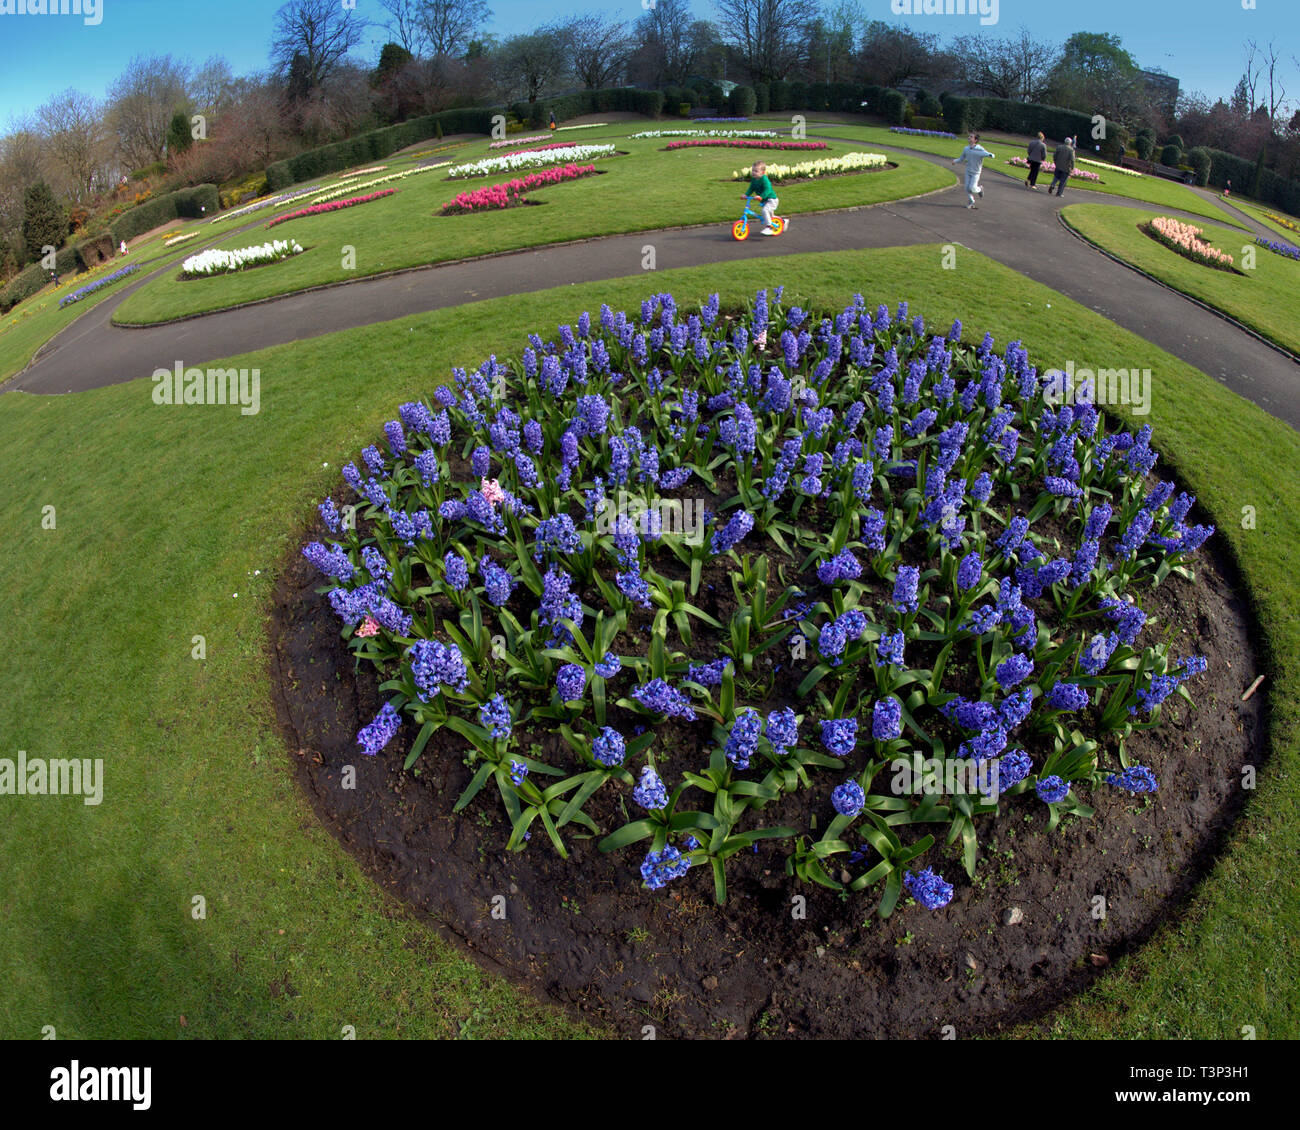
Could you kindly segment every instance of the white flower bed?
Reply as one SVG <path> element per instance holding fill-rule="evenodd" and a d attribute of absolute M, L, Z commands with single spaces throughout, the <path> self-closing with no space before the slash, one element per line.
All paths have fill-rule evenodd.
<path fill-rule="evenodd" d="M 838 173 L 883 167 L 889 162 L 884 154 L 861 152 L 851 152 L 838 157 L 812 160 L 790 165 L 767 163 L 766 174 L 773 182 L 833 175 Z M 752 174 L 752 165 L 732 173 L 732 180 L 749 180 Z"/>
<path fill-rule="evenodd" d="M 592 123 L 564 126 L 557 126 L 556 132 L 568 130 L 575 130 L 595 128 L 601 128 L 609 124 L 601 121 L 596 123 Z"/>
<path fill-rule="evenodd" d="M 341 187 L 334 186 L 312 197 L 308 204 L 322 203 L 348 194 L 355 193 L 386 183 L 447 166 L 451 162 L 447 161 L 427 166 L 416 167 L 360 183 L 351 182 Z"/>
<path fill-rule="evenodd" d="M 238 218 L 266 207 L 289 202 L 311 193 L 315 189 L 303 189 L 298 191 L 262 198 L 233 211 L 226 212 L 212 218 L 209 223 Z"/>
<path fill-rule="evenodd" d="M 295 241 L 274 240 L 260 245 L 234 250 L 224 250 L 210 249 L 185 259 L 181 269 L 183 277 L 205 277 L 234 272 L 251 267 L 282 260 L 303 252 L 304 248 Z"/>
<path fill-rule="evenodd" d="M 1143 175 L 1138 171 L 1125 168 L 1105 162 L 1091 159 L 1084 157 L 1076 156 L 1076 162 L 1092 166 L 1106 170 L 1108 172 L 1113 172 L 1128 176 L 1139 177 Z"/>
<path fill-rule="evenodd" d="M 194 230 L 193 232 L 185 233 L 174 236 L 165 241 L 163 245 L 164 248 L 170 248 L 196 236 L 200 233 Z"/>
<path fill-rule="evenodd" d="M 647 139 L 669 137 L 693 137 L 697 136 L 710 137 L 759 138 L 776 138 L 780 136 L 776 131 L 757 129 L 719 130 L 721 129 L 672 129 L 668 130 L 649 130 L 630 135 L 630 139 Z"/>
<path fill-rule="evenodd" d="M 591 145 L 576 145 L 540 151 L 505 154 L 453 167 L 447 175 L 451 178 L 460 178 L 514 171 L 554 164 L 563 164 L 589 161 L 614 155 L 616 148 L 612 143 Z"/>

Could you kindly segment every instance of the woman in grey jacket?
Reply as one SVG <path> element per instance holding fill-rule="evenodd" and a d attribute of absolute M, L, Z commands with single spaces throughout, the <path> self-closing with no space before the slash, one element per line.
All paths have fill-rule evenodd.
<path fill-rule="evenodd" d="M 1027 157 L 1030 171 L 1026 183 L 1027 188 L 1036 189 L 1040 167 L 1047 157 L 1044 134 L 1040 131 L 1035 138 L 1028 145 Z"/>

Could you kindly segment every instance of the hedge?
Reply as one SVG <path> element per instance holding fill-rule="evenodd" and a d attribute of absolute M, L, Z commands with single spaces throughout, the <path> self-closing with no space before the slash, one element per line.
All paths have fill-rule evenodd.
<path fill-rule="evenodd" d="M 198 218 L 202 216 L 215 216 L 219 210 L 219 191 L 215 184 L 205 184 L 178 190 L 149 200 L 127 211 L 110 225 L 109 232 L 115 243 L 131 239 L 178 218 Z"/>
<path fill-rule="evenodd" d="M 731 111 L 734 115 L 742 117 L 752 117 L 756 111 L 757 97 L 754 88 L 747 86 L 737 86 L 732 90 L 729 101 Z"/>
<path fill-rule="evenodd" d="M 266 175 L 269 189 L 276 193 L 294 184 L 344 169 L 382 159 L 401 149 L 434 138 L 439 126 L 447 133 L 491 133 L 493 115 L 501 113 L 502 108 L 473 108 L 449 110 L 408 120 L 301 153 L 291 158 L 267 166 Z"/>
<path fill-rule="evenodd" d="M 1049 139 L 1058 141 L 1068 136 L 1090 138 L 1093 123 L 1090 115 L 1065 108 L 993 98 L 968 98 L 950 95 L 944 101 L 944 117 L 952 131 L 960 135 L 974 131 L 994 129 L 1013 133 L 1033 135 L 1041 130 Z"/>
<path fill-rule="evenodd" d="M 1211 187 L 1224 188 L 1228 180 L 1234 181 L 1236 193 L 1249 193 L 1256 171 L 1257 161 L 1241 158 L 1221 150 L 1205 148 L 1211 162 L 1207 182 Z M 1300 183 L 1284 178 L 1272 170 L 1264 169 L 1261 173 L 1259 186 L 1253 194 L 1258 200 L 1275 206 L 1293 214 L 1300 214 Z"/>
<path fill-rule="evenodd" d="M 582 91 L 530 103 L 524 102 L 514 103 L 510 109 L 516 116 L 529 123 L 531 128 L 539 128 L 547 124 L 551 113 L 555 114 L 557 122 L 584 115 L 611 112 L 631 112 L 653 117 L 658 115 L 667 103 L 675 112 L 680 103 L 698 105 L 699 93 L 685 88 L 671 88 L 665 92 L 626 88 L 604 88 Z"/>
<path fill-rule="evenodd" d="M 1212 159 L 1208 150 L 1204 147 L 1194 147 L 1187 152 L 1187 158 L 1195 170 L 1195 181 L 1196 185 L 1203 187 L 1207 184 L 1212 165 Z"/>
<path fill-rule="evenodd" d="M 0 314 L 6 313 L 19 303 L 36 294 L 50 282 L 49 271 L 38 261 L 28 266 L 12 279 L 8 285 L 0 294 Z M 76 272 L 79 263 L 75 247 L 66 247 L 56 253 L 56 272 L 61 276 Z"/>

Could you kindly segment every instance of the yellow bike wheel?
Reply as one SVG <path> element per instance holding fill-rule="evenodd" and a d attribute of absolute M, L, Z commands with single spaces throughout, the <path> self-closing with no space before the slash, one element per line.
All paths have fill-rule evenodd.
<path fill-rule="evenodd" d="M 732 230 L 733 238 L 738 241 L 742 241 L 746 239 L 749 233 L 748 224 L 746 220 L 738 220 L 733 225 Z"/>

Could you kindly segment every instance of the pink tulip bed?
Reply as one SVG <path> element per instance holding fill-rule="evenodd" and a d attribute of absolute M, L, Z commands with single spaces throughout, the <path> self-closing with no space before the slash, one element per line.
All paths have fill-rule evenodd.
<path fill-rule="evenodd" d="M 352 207 L 395 194 L 396 189 L 387 189 L 361 196 L 318 204 L 276 217 L 266 225 L 268 229 L 293 219 L 324 214 Z"/>
<path fill-rule="evenodd" d="M 1082 169 L 1076 166 L 1069 173 L 1070 178 L 1089 182 L 1104 183 L 1099 175 L 1088 170 Z M 1008 164 L 1021 168 L 1029 168 L 1027 158 L 1017 156 L 1007 161 Z M 1055 174 L 1056 165 L 1052 162 L 1044 162 L 1041 166 L 1041 172 L 1049 174 Z"/>
<path fill-rule="evenodd" d="M 758 139 L 746 140 L 714 139 L 707 138 L 671 142 L 665 146 L 665 151 L 691 147 L 710 147 L 779 150 L 824 150 L 828 148 L 826 142 L 767 141 Z"/>
<path fill-rule="evenodd" d="M 440 215 L 461 215 L 490 210 L 507 208 L 526 203 L 524 196 L 532 190 L 593 175 L 597 172 L 593 164 L 581 165 L 570 164 L 526 175 L 507 182 L 484 187 L 470 192 L 462 193 L 442 206 Z"/>
<path fill-rule="evenodd" d="M 489 142 L 489 149 L 513 148 L 538 141 L 546 140 L 550 137 L 549 133 L 538 134 Z"/>
<path fill-rule="evenodd" d="M 1202 230 L 1168 217 L 1157 217 L 1138 228 L 1163 245 L 1194 262 L 1216 269 L 1236 273 L 1232 256 L 1221 251 L 1199 238 Z"/>

